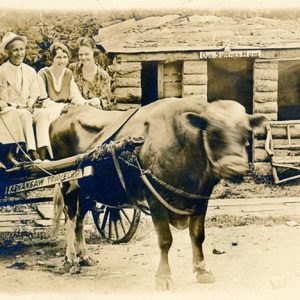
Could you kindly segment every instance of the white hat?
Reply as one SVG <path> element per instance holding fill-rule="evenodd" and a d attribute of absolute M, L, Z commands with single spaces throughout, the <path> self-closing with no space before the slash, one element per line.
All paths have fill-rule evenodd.
<path fill-rule="evenodd" d="M 21 36 L 16 34 L 12 32 L 7 32 L 3 37 L 1 42 L 0 45 L 0 50 L 4 51 L 9 43 L 10 43 L 15 40 L 19 40 L 23 41 L 26 46 L 27 42 L 27 38 L 25 36 Z"/>

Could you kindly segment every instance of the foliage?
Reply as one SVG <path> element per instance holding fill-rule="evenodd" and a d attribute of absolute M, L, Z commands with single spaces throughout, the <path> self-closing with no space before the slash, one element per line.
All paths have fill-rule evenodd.
<path fill-rule="evenodd" d="M 50 63 L 48 49 L 53 41 L 58 40 L 64 43 L 70 48 L 72 56 L 70 62 L 74 62 L 77 58 L 76 51 L 76 42 L 79 37 L 88 35 L 92 36 L 97 34 L 99 28 L 108 26 L 115 23 L 133 18 L 137 20 L 152 16 L 161 16 L 169 14 L 177 14 L 183 17 L 194 15 L 206 15 L 213 14 L 220 17 L 230 17 L 239 20 L 253 17 L 272 18 L 295 19 L 300 18 L 300 10 L 291 8 L 273 10 L 243 9 L 220 9 L 212 11 L 207 9 L 186 9 L 134 10 L 112 11 L 74 12 L 50 11 L 52 12 L 20 10 L 2 10 L 0 21 L 0 39 L 8 31 L 27 36 L 28 40 L 26 62 L 37 70 Z M 105 60 L 103 55 L 99 55 L 99 63 L 105 66 Z M 0 64 L 4 62 L 5 56 L 0 53 Z"/>
<path fill-rule="evenodd" d="M 25 35 L 28 39 L 27 50 L 27 54 L 25 62 L 32 66 L 37 70 L 45 66 L 50 64 L 50 59 L 49 48 L 53 41 L 60 41 L 68 46 L 71 52 L 71 62 L 77 61 L 76 46 L 76 42 L 79 37 L 84 36 L 93 36 L 97 34 L 98 30 L 101 26 L 101 19 L 89 14 L 71 13 L 64 13 L 20 12 L 15 13 L 14 15 L 9 12 L 3 14 L 0 23 L 0 37 L 2 38 L 6 32 L 11 31 L 21 35 Z M 2 53 L 0 59 L 0 63 L 3 63 L 6 58 Z"/>

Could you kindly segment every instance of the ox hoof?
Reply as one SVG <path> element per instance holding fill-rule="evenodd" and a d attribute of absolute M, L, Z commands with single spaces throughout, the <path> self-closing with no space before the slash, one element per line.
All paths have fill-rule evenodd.
<path fill-rule="evenodd" d="M 64 270 L 66 273 L 75 274 L 80 273 L 80 267 L 78 263 L 75 263 L 73 264 L 69 262 L 65 262 L 64 265 Z"/>
<path fill-rule="evenodd" d="M 80 261 L 80 266 L 94 266 L 96 265 L 98 261 L 96 259 L 89 257 L 87 258 L 82 258 Z"/>
<path fill-rule="evenodd" d="M 175 290 L 175 286 L 173 281 L 170 276 L 159 277 L 157 275 L 155 279 L 156 289 L 161 291 L 166 290 L 174 291 Z"/>
<path fill-rule="evenodd" d="M 214 275 L 211 271 L 204 270 L 204 271 L 197 272 L 197 273 L 196 277 L 198 282 L 201 283 L 212 283 L 216 281 L 216 279 Z"/>

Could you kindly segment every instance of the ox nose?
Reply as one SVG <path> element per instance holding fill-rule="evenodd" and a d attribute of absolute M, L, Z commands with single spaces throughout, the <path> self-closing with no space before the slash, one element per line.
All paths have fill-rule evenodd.
<path fill-rule="evenodd" d="M 247 160 L 241 157 L 237 156 L 226 156 L 218 161 L 220 168 L 220 176 L 226 179 L 233 179 L 241 178 L 247 174 L 248 168 L 248 164 Z"/>

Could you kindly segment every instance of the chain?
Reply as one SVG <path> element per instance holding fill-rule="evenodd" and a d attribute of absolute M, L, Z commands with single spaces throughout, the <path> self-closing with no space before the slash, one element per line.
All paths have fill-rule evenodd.
<path fill-rule="evenodd" d="M 206 196 L 190 193 L 189 193 L 179 188 L 173 186 L 164 181 L 156 176 L 149 170 L 145 170 L 141 169 L 143 175 L 144 174 L 149 175 L 152 179 L 167 190 L 175 194 L 184 198 L 199 200 L 200 199 L 208 199 L 211 198 Z M 139 169 L 136 165 L 129 161 L 121 157 L 118 158 L 128 166 L 135 168 L 136 170 L 140 170 Z M 136 156 L 135 159 L 137 159 Z"/>

